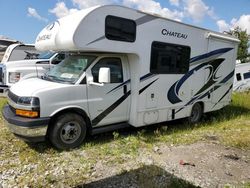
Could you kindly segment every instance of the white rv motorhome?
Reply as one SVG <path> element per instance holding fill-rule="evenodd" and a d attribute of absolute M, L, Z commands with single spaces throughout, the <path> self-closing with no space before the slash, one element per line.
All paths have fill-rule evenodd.
<path fill-rule="evenodd" d="M 243 92 L 244 91 L 250 90 L 250 62 L 248 63 L 240 63 L 236 64 L 235 73 L 233 89 L 233 91 Z"/>
<path fill-rule="evenodd" d="M 60 19 L 43 29 L 37 37 L 35 47 L 40 50 L 49 50 L 70 52 L 69 56 L 50 71 L 41 79 L 37 78 L 24 80 L 12 86 L 8 94 L 8 105 L 4 107 L 3 114 L 12 132 L 21 138 L 36 141 L 48 138 L 56 148 L 65 149 L 77 147 L 83 142 L 87 133 L 95 134 L 100 132 L 112 130 L 130 125 L 136 127 L 188 117 L 190 122 L 195 123 L 199 121 L 202 114 L 220 109 L 230 103 L 232 90 L 238 39 L 233 37 L 171 20 L 120 6 L 99 6 L 86 9 Z"/>

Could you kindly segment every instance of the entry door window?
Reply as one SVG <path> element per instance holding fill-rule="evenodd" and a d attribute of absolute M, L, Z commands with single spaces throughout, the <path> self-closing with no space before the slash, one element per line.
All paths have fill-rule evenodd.
<path fill-rule="evenodd" d="M 123 81 L 123 76 L 122 63 L 120 58 L 102 58 L 96 65 L 95 64 L 91 70 L 94 82 L 98 82 L 99 69 L 104 67 L 106 68 L 110 68 L 111 78 L 111 83 L 122 83 Z"/>

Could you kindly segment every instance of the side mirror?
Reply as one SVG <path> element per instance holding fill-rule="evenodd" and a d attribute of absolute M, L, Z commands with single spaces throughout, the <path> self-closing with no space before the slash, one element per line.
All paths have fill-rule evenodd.
<path fill-rule="evenodd" d="M 101 83 L 110 83 L 110 68 L 105 67 L 101 67 L 99 70 L 99 74 L 98 79 L 99 77 L 98 82 Z"/>

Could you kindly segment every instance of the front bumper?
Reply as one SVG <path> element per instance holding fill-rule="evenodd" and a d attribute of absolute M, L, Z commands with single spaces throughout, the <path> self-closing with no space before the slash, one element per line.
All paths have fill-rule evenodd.
<path fill-rule="evenodd" d="M 8 126 L 11 132 L 15 134 L 17 136 L 26 141 L 36 142 L 39 141 L 44 141 L 47 131 L 50 118 L 33 118 L 35 119 L 16 116 L 15 114 L 11 109 L 9 105 L 6 105 L 3 109 L 2 113 L 4 118 L 8 123 Z"/>

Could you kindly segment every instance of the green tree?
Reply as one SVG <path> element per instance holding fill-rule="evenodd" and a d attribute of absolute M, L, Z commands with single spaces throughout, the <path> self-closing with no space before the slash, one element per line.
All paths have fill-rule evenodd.
<path fill-rule="evenodd" d="M 247 30 L 243 30 L 239 27 L 234 28 L 232 31 L 229 32 L 233 35 L 237 37 L 240 41 L 238 48 L 237 59 L 241 60 L 242 63 L 246 63 L 248 58 L 249 56 L 250 58 L 250 54 L 248 53 L 249 43 L 248 44 L 249 40 L 249 37 L 247 33 Z"/>

